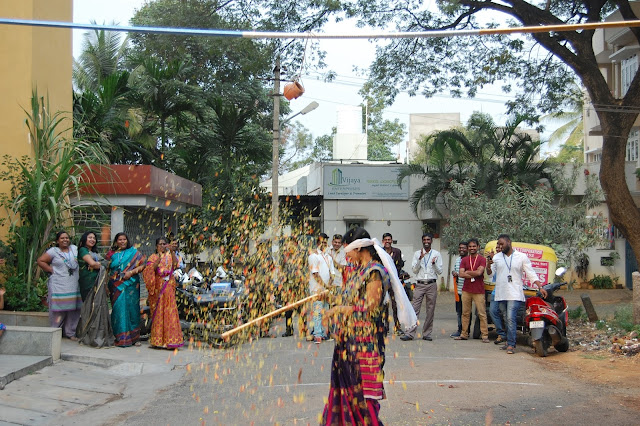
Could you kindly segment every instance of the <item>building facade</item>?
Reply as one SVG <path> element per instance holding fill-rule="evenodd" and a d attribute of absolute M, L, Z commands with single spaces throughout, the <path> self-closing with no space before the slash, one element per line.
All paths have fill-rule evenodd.
<path fill-rule="evenodd" d="M 28 138 L 28 131 L 25 125 L 26 111 L 30 111 L 30 102 L 33 91 L 36 87 L 40 96 L 48 97 L 51 110 L 67 112 L 69 120 L 64 128 L 71 128 L 72 94 L 72 32 L 66 29 L 8 25 L 1 25 L 0 30 L 0 92 L 2 96 L 0 103 L 0 134 L 2 138 L 0 145 L 0 158 L 6 155 L 17 158 L 33 155 L 33 149 Z M 0 16 L 6 18 L 63 21 L 72 22 L 72 0 L 22 0 L 0 2 Z M 0 182 L 0 193 L 7 193 L 10 189 L 9 182 Z M 0 240 L 6 237 L 7 229 L 4 227 L 0 229 Z M 0 212 L 0 217 L 6 217 L 4 212 Z"/>
<path fill-rule="evenodd" d="M 609 88 L 616 98 L 623 98 L 638 70 L 639 62 L 640 48 L 629 28 L 595 29 L 593 40 L 594 52 L 601 71 L 607 82 Z M 634 253 L 624 238 L 612 225 L 605 230 L 609 242 L 603 247 L 590 249 L 588 253 L 591 259 L 589 275 L 609 275 L 621 278 L 620 282 L 624 282 L 629 289 L 632 285 L 631 273 L 638 269 Z M 593 105 L 587 95 L 583 112 L 585 173 L 599 174 L 603 142 L 602 131 L 595 109 L 607 106 Z M 640 187 L 637 172 L 640 168 L 640 116 L 636 121 L 627 139 L 626 157 L 624 166 L 627 184 L 637 206 L 640 206 Z M 623 19 L 619 12 L 613 12 L 604 21 L 619 21 Z M 603 204 L 594 212 L 609 217 L 608 210 L 603 199 Z M 631 2 L 631 6 L 635 14 L 640 14 L 640 2 Z M 607 266 L 614 251 L 620 259 L 614 259 L 613 266 Z"/>

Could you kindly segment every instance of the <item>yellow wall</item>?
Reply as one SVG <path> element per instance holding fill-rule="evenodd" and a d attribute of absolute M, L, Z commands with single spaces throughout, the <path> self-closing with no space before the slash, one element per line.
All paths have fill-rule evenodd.
<path fill-rule="evenodd" d="M 24 110 L 30 111 L 30 100 L 33 89 L 37 87 L 39 94 L 43 96 L 49 95 L 51 112 L 64 111 L 70 114 L 72 110 L 72 31 L 65 29 L 4 25 L 0 25 L 0 156 L 9 155 L 18 157 L 31 154 L 31 148 L 28 141 Z M 1 0 L 0 5 L 0 16 L 7 18 L 61 21 L 72 22 L 73 0 Z M 0 182 L 0 192 L 6 193 L 9 187 L 5 182 Z M 6 229 L 0 229 L 0 240 L 6 237 Z M 62 128 L 71 128 L 72 123 L 69 119 Z M 4 210 L 0 212 L 0 217 L 6 217 Z"/>

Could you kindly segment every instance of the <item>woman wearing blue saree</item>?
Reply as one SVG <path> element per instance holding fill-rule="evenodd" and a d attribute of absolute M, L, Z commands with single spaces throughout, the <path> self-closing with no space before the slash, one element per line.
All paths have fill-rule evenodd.
<path fill-rule="evenodd" d="M 121 347 L 134 346 L 140 346 L 139 340 L 140 334 L 139 322 L 140 318 L 140 274 L 144 269 L 144 263 L 145 257 L 132 246 L 126 234 L 122 232 L 116 235 L 112 246 L 106 257 L 109 262 L 109 281 L 108 286 L 112 307 L 112 313 L 111 318 L 113 331 L 115 336 L 115 345 Z"/>

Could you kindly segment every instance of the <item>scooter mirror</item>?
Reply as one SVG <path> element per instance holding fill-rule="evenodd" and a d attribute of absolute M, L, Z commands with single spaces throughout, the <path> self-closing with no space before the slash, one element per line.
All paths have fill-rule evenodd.
<path fill-rule="evenodd" d="M 562 276 L 566 273 L 567 269 L 565 267 L 561 267 L 557 269 L 556 268 L 555 274 L 557 277 L 561 277 Z"/>

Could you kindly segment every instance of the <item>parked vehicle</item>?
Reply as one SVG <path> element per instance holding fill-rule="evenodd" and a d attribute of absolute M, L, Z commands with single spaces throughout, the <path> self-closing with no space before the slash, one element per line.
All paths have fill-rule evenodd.
<path fill-rule="evenodd" d="M 527 297 L 524 323 L 526 328 L 530 334 L 530 342 L 535 351 L 538 356 L 543 357 L 547 356 L 547 350 L 552 344 L 558 352 L 566 352 L 569 347 L 569 342 L 566 336 L 566 330 L 568 322 L 568 307 L 565 300 L 562 296 L 556 296 L 553 292 L 567 283 L 554 283 L 543 286 L 547 293 L 547 297 L 543 298 L 539 291 L 535 296 Z M 564 268 L 560 268 L 556 274 L 560 276 L 565 272 Z"/>
<path fill-rule="evenodd" d="M 236 276 L 219 268 L 213 278 L 207 279 L 198 271 L 194 268 L 179 278 L 179 284 L 176 289 L 176 298 L 181 326 L 186 335 L 192 336 L 197 340 L 205 341 L 214 344 L 220 345 L 224 343 L 219 339 L 222 333 L 243 323 L 243 304 L 247 296 L 244 279 L 242 276 Z"/>

